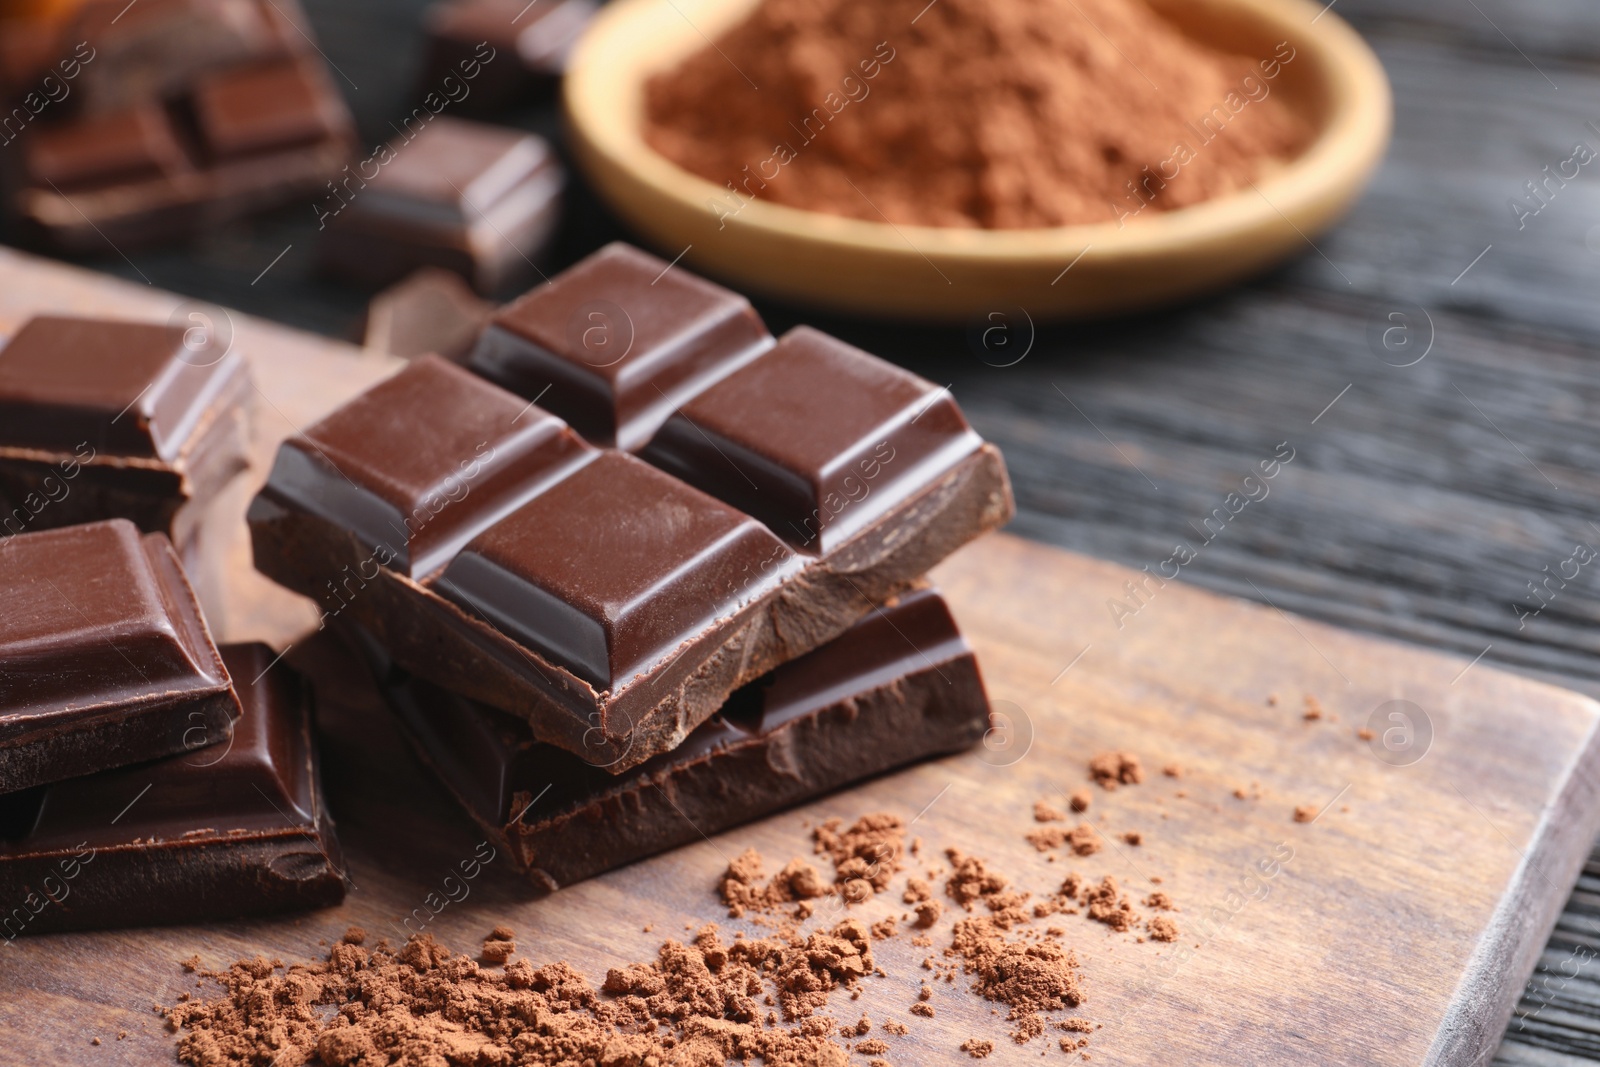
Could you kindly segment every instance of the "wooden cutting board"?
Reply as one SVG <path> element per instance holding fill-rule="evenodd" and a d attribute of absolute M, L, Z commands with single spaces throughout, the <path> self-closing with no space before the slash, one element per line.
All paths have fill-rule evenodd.
<path fill-rule="evenodd" d="M 1597 704 L 1578 695 L 1457 660 L 1352 634 L 1000 534 L 965 549 L 935 573 L 979 657 L 1006 730 L 970 753 L 917 767 L 535 901 L 503 861 L 489 863 L 464 898 L 432 914 L 425 929 L 468 951 L 496 924 L 512 925 L 531 960 L 568 959 L 598 983 L 607 967 L 650 959 L 662 940 L 709 921 L 734 929 L 712 891 L 727 860 L 754 845 L 775 865 L 809 851 L 809 826 L 884 809 L 914 820 L 928 866 L 949 846 L 985 857 L 1028 892 L 1051 893 L 1068 870 L 1115 878 L 1138 900 L 1158 886 L 1177 902 L 1178 942 L 1143 941 L 1075 916 L 1056 918 L 1082 961 L 1088 997 L 1077 1013 L 1102 1025 L 1087 1046 L 1096 1064 L 1474 1064 L 1493 1049 L 1600 823 L 1595 783 Z M 151 1009 L 195 988 L 177 962 L 197 952 L 206 967 L 261 952 L 290 962 L 314 958 L 352 923 L 389 938 L 477 848 L 480 837 L 408 753 L 357 672 L 304 633 L 310 611 L 251 575 L 238 521 L 251 487 L 243 484 L 216 518 L 233 539 L 218 539 L 205 582 L 208 607 L 224 640 L 267 637 L 330 680 L 320 695 L 328 789 L 355 888 L 341 908 L 276 920 L 0 941 L 0 1063 L 171 1063 L 175 1040 Z M 1007 1024 L 961 982 L 937 985 L 932 1020 L 908 1015 L 924 976 L 921 959 L 948 944 L 948 916 L 929 951 L 902 934 L 875 946 L 882 970 L 854 1001 L 835 995 L 839 1018 L 910 1023 L 884 1058 L 897 1065 L 969 1062 L 958 1046 L 969 1037 L 996 1041 L 991 1063 L 1064 1059 L 1051 1032 L 1023 1047 L 1009 1042 Z M 257 372 L 260 452 L 393 368 L 391 360 L 238 317 L 234 327 Z M 0 251 L 0 330 L 41 309 L 167 317 L 177 299 Z M 1064 807 L 1064 795 L 1087 784 L 1086 760 L 1106 748 L 1138 753 L 1148 773 L 1144 784 L 1095 794 L 1088 816 L 1109 843 L 1095 856 L 1050 858 L 1026 842 L 1036 799 Z M 904 911 L 880 901 L 857 910 L 870 920 Z M 1299 805 L 1321 812 L 1310 822 L 1294 821 Z M 1136 848 L 1117 836 L 1131 829 L 1144 835 Z M 1324 714 L 1304 719 L 1308 695 Z"/>

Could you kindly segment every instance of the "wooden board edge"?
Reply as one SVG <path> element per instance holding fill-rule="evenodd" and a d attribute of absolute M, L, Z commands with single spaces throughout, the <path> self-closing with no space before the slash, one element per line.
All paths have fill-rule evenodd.
<path fill-rule="evenodd" d="M 1428 1067 L 1466 1067 L 1486 1063 L 1507 1034 L 1513 1012 L 1547 945 L 1600 831 L 1600 703 L 1583 696 L 1580 703 L 1593 713 L 1589 728 L 1551 802 L 1538 823 L 1511 885 L 1502 897 L 1463 974 L 1424 1063 Z"/>

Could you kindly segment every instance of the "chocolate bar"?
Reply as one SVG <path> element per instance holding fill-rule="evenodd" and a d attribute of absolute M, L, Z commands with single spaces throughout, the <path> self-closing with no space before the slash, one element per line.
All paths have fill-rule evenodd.
<path fill-rule="evenodd" d="M 306 687 L 264 645 L 227 645 L 221 650 L 245 709 L 231 736 L 213 735 L 214 744 L 176 756 L 83 777 L 0 798 L 0 935 L 9 940 L 23 933 L 229 919 L 338 904 L 346 892 L 343 864 L 320 784 Z"/>
<path fill-rule="evenodd" d="M 735 692 L 719 713 L 697 728 L 676 748 L 615 777 L 556 747 L 536 742 L 525 722 L 383 665 L 370 639 L 365 644 L 378 663 L 386 695 L 418 753 L 501 850 L 508 853 L 536 886 L 551 891 L 656 853 L 689 843 L 908 763 L 967 748 L 983 737 L 989 725 L 988 703 L 976 660 L 936 591 L 920 591 L 869 615 L 836 639 Z"/>
<path fill-rule="evenodd" d="M 456 272 L 485 294 L 528 279 L 558 217 L 563 174 L 545 140 L 523 132 L 439 115 L 420 128 L 392 141 L 374 158 L 376 173 L 329 219 L 318 250 L 324 267 L 338 276 L 375 285 L 385 285 L 420 267 L 435 266 Z"/>
<path fill-rule="evenodd" d="M 249 431 L 244 401 L 251 384 L 245 359 L 206 329 L 161 324 L 44 316 L 29 320 L 0 350 L 0 532 L 10 535 L 111 518 L 127 518 L 147 532 L 166 532 L 180 551 L 187 553 L 198 529 L 198 516 L 213 497 L 249 464 Z"/>
<path fill-rule="evenodd" d="M 565 69 L 569 52 L 599 7 L 593 0 L 541 0 L 537 4 L 521 0 L 442 0 L 425 9 L 422 22 L 429 43 L 423 88 L 432 89 L 445 84 L 444 79 L 471 71 L 473 78 L 470 93 L 456 104 L 466 112 L 480 113 L 553 94 Z"/>
<path fill-rule="evenodd" d="M 188 750 L 226 738 L 241 710 L 231 682 L 168 540 L 161 534 L 142 535 L 124 519 L 0 539 L 0 692 L 0 794 Z"/>
<path fill-rule="evenodd" d="M 19 150 L 0 158 L 7 171 L 7 210 L 23 238 L 71 252 L 128 247 L 204 230 L 234 216 L 319 190 L 346 165 L 354 140 L 353 121 L 306 34 L 303 15 L 290 0 L 146 0 L 136 5 L 96 1 L 87 5 L 78 18 L 56 26 L 53 47 L 32 39 L 47 31 L 33 25 L 27 54 L 37 61 L 72 63 L 73 74 L 61 74 L 73 105 L 51 108 L 21 131 Z"/>
<path fill-rule="evenodd" d="M 753 442 L 764 433 L 781 443 L 746 468 L 732 457 L 665 444 L 642 454 L 670 457 L 696 485 L 624 451 L 593 448 L 551 413 L 439 359 L 419 360 L 285 445 L 249 513 L 258 570 L 367 626 L 401 666 L 441 686 L 524 717 L 537 737 L 619 772 L 674 747 L 741 685 L 836 636 L 872 607 L 904 592 L 950 551 L 1010 517 L 1012 506 L 1003 460 L 971 431 L 947 392 L 858 350 L 804 330 L 772 345 L 747 305 L 705 283 L 683 286 L 659 263 L 661 287 L 577 283 L 594 277 L 593 260 L 547 287 L 560 307 L 591 308 L 638 324 L 618 360 L 557 399 L 571 411 L 614 416 L 625 441 L 673 417 L 639 394 L 638 378 L 678 397 L 677 407 L 770 356 L 828 368 L 821 397 L 758 393 L 784 373 L 734 383 L 749 408 L 720 411 L 716 432 L 728 441 Z M 723 464 L 779 496 L 780 506 L 752 515 L 719 496 Z M 539 353 L 575 371 L 582 366 L 583 327 L 564 335 L 545 328 Z M 501 318 L 515 322 L 539 302 L 531 295 Z M 640 253 L 629 253 L 632 268 L 657 267 Z M 820 502 L 803 517 L 788 502 Z M 597 257 L 611 269 L 623 258 L 612 251 Z"/>

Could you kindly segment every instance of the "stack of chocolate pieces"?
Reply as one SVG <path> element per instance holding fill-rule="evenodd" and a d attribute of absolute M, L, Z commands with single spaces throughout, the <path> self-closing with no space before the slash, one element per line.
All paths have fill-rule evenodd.
<path fill-rule="evenodd" d="M 215 646 L 170 543 L 162 533 L 142 534 L 125 519 L 12 536 L 0 542 L 0 664 L 0 938 L 56 930 L 226 918 L 337 903 L 346 889 L 336 843 L 322 803 L 306 693 L 264 645 Z"/>
<path fill-rule="evenodd" d="M 40 316 L 25 323 L 0 350 L 0 618 L 0 937 L 58 929 L 221 918 L 338 902 L 345 888 L 318 782 L 306 693 L 265 645 L 216 646 L 180 559 L 196 559 L 208 505 L 248 465 L 247 368 L 239 353 L 207 331 L 175 325 Z"/>
<path fill-rule="evenodd" d="M 989 712 L 975 661 L 924 575 L 949 552 L 1009 519 L 1013 506 L 1001 455 L 972 431 L 946 390 L 808 327 L 773 338 L 745 299 L 625 245 L 612 245 L 496 313 L 463 366 L 424 357 L 284 444 L 249 514 L 257 569 L 318 601 L 325 619 L 357 633 L 424 759 L 539 886 L 551 889 L 917 759 L 970 746 L 986 732 Z"/>
<path fill-rule="evenodd" d="M 0 51 L 0 84 L 8 91 L 7 114 L 27 120 L 6 133 L 20 144 L 5 156 L 8 213 L 24 235 L 57 248 L 75 251 L 136 244 L 200 230 L 228 218 L 319 190 L 345 166 L 354 142 L 353 123 L 294 0 L 89 0 L 70 19 L 6 24 L 10 45 Z"/>

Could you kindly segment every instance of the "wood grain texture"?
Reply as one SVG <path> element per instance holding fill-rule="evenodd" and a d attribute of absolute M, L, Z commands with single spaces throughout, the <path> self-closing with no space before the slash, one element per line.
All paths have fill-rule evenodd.
<path fill-rule="evenodd" d="M 1596 705 L 1584 697 L 1482 668 L 1451 684 L 1463 664 L 1171 584 L 1120 633 L 1092 609 L 1121 589 L 1127 570 L 1000 535 L 964 550 L 937 574 L 978 653 L 996 700 L 1009 702 L 1032 742 L 927 764 L 535 901 L 500 863 L 424 927 L 463 949 L 501 922 L 514 927 L 534 960 L 569 959 L 597 981 L 607 967 L 650 958 L 664 936 L 722 918 L 713 889 L 728 859 L 752 845 L 776 861 L 808 851 L 807 825 L 884 809 L 912 819 L 929 848 L 977 851 L 1035 894 L 1050 893 L 1069 867 L 1093 878 L 1109 873 L 1140 898 L 1159 885 L 1179 902 L 1180 945 L 1142 944 L 1078 917 L 1060 919 L 1082 960 L 1090 996 L 1078 1012 L 1105 1025 L 1091 1040 L 1096 1062 L 1115 1064 L 1472 1064 L 1493 1044 L 1595 831 Z M 0 1045 L 21 1062 L 72 1062 L 96 1035 L 95 1063 L 159 1063 L 173 1043 L 149 1010 L 190 986 L 175 962 L 196 952 L 208 966 L 257 953 L 306 960 L 351 923 L 387 937 L 477 845 L 477 836 L 412 759 L 345 663 L 345 692 L 322 691 L 329 790 L 356 888 L 344 906 L 295 919 L 20 939 L 0 951 Z M 933 1021 L 909 1017 L 926 953 L 901 936 L 876 947 L 886 973 L 840 1010 L 915 1023 L 910 1037 L 892 1040 L 891 1062 L 959 1064 L 967 1037 L 998 1039 L 996 1063 L 1035 1062 L 1039 1049 L 1007 1043 L 1005 1025 L 963 987 L 938 987 Z M 1185 774 L 1097 795 L 1090 814 L 1111 845 L 1094 857 L 1053 864 L 1024 840 L 1035 798 L 1056 803 L 1084 782 L 1087 755 L 1110 747 L 1136 750 L 1152 768 L 1180 762 Z M 1376 705 L 1397 697 L 1421 704 L 1436 732 L 1427 755 L 1405 768 L 1382 763 L 1355 732 Z M 1304 722 L 1298 698 L 1312 692 L 1339 721 Z M 892 898 L 857 910 L 872 921 L 904 910 Z M 1306 803 L 1327 810 L 1311 825 L 1294 823 L 1292 809 Z M 1113 843 L 1127 829 L 1144 832 L 1140 848 Z M 1262 860 L 1282 862 L 1271 878 L 1250 878 Z"/>
<path fill-rule="evenodd" d="M 235 515 L 219 515 L 234 543 L 209 542 L 226 561 L 207 597 L 228 638 L 294 638 L 290 659 L 318 676 L 328 791 L 355 888 L 343 907 L 283 920 L 19 939 L 0 948 L 0 1062 L 72 1062 L 89 1057 L 111 1064 L 169 1063 L 174 1040 L 150 1009 L 192 986 L 175 961 L 197 953 L 211 967 L 256 953 L 302 961 L 353 923 L 397 940 L 408 914 L 457 948 L 469 948 L 497 923 L 513 925 L 536 960 L 570 959 L 597 982 L 608 966 L 650 958 L 663 937 L 722 916 L 712 890 L 730 857 L 753 845 L 776 861 L 808 851 L 807 825 L 884 809 L 912 818 L 934 857 L 946 846 L 982 854 L 1034 894 L 1052 892 L 1067 869 L 1115 877 L 1139 899 L 1159 885 L 1179 903 L 1180 943 L 1140 942 L 1074 916 L 1061 920 L 1082 959 L 1090 993 L 1081 1013 L 1104 1024 L 1091 1045 L 1098 1063 L 1474 1064 L 1494 1044 L 1596 831 L 1599 706 L 1584 697 L 1462 661 L 1360 636 L 1007 536 L 991 537 L 963 551 L 937 571 L 1013 731 L 994 746 L 903 772 L 535 901 L 504 864 L 492 864 L 467 898 L 434 916 L 423 904 L 480 838 L 406 750 L 358 668 L 322 641 L 299 639 L 310 617 L 282 611 L 238 558 L 244 532 Z M 275 441 L 393 368 L 395 362 L 239 319 L 236 337 L 260 375 L 257 480 Z M 918 1022 L 910 1036 L 892 1043 L 891 1063 L 962 1063 L 965 1038 L 997 1039 L 997 1062 L 1033 1062 L 1041 1046 L 1014 1047 L 988 1005 L 958 988 L 940 987 L 934 1020 L 911 1020 L 924 951 L 902 936 L 879 945 L 886 973 L 840 1010 Z M 1052 863 L 1025 840 L 1035 799 L 1063 806 L 1092 753 L 1116 747 L 1140 753 L 1152 773 L 1144 785 L 1098 794 L 1091 815 L 1109 844 L 1095 857 Z M 41 306 L 159 316 L 167 298 L 0 253 L 0 294 L 25 273 Z M 1394 767 L 1356 733 L 1387 700 L 1412 700 L 1431 725 L 1432 742 L 1416 763 Z M 12 328 L 30 308 L 0 299 L 0 328 Z M 1329 717 L 1310 723 L 1300 716 L 1303 696 L 1317 696 Z M 860 909 L 870 920 L 903 911 L 891 899 Z M 1326 809 L 1311 825 L 1293 821 L 1299 805 Z M 1137 849 L 1114 839 L 1127 829 L 1145 834 Z M 1154 773 L 1169 761 L 1184 766 L 1181 780 Z"/>

